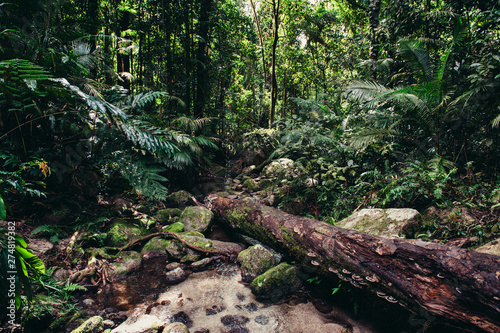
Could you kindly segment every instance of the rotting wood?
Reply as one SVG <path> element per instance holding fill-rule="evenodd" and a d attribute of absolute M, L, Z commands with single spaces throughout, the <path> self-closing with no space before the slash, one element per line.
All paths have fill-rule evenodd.
<path fill-rule="evenodd" d="M 338 278 L 369 290 L 392 303 L 398 303 L 407 308 L 414 311 L 420 307 L 426 309 L 429 313 L 440 316 L 472 332 L 475 326 L 487 332 L 500 332 L 500 257 L 491 255 L 419 240 L 393 239 L 379 237 L 351 230 L 343 229 L 314 220 L 288 214 L 273 208 L 253 202 L 222 198 L 216 195 L 210 195 L 206 201 L 207 207 L 213 211 L 220 222 L 237 232 L 245 234 L 291 256 L 297 261 L 318 269 L 325 274 L 335 274 Z"/>

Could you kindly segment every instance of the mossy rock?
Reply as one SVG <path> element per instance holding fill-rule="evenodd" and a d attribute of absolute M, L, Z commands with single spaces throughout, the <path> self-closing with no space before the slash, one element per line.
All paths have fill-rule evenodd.
<path fill-rule="evenodd" d="M 175 222 L 168 226 L 163 230 L 173 232 L 177 233 L 185 231 L 184 230 L 184 224 L 181 222 Z"/>
<path fill-rule="evenodd" d="M 99 316 L 94 316 L 85 321 L 85 322 L 76 329 L 70 332 L 73 333 L 98 333 L 102 331 L 103 323 L 103 318 Z"/>
<path fill-rule="evenodd" d="M 275 184 L 274 183 L 271 179 L 261 179 L 257 185 L 259 190 L 263 190 L 271 187 Z"/>
<path fill-rule="evenodd" d="M 213 249 L 213 244 L 211 240 L 206 238 L 202 236 L 194 235 L 188 235 L 185 233 L 181 235 L 180 235 L 184 240 L 195 246 L 206 249 Z"/>
<path fill-rule="evenodd" d="M 182 263 L 188 263 L 195 262 L 199 260 L 200 260 L 201 256 L 197 254 L 188 254 L 184 256 L 180 259 L 181 264 Z"/>
<path fill-rule="evenodd" d="M 151 229 L 150 228 L 155 226 L 157 222 L 155 219 L 152 219 L 147 217 L 139 220 L 141 223 L 141 225 L 147 229 Z"/>
<path fill-rule="evenodd" d="M 286 158 L 281 158 L 272 162 L 265 167 L 263 172 L 266 177 L 273 179 L 278 177 L 285 178 L 291 180 L 293 179 L 294 168 L 294 164 L 293 160 Z"/>
<path fill-rule="evenodd" d="M 272 301 L 277 301 L 294 292 L 301 286 L 301 281 L 298 277 L 296 268 L 286 263 L 281 263 L 255 278 L 250 285 L 252 292 L 259 298 L 264 299 L 268 299 Z"/>
<path fill-rule="evenodd" d="M 165 249 L 169 256 L 175 259 L 180 260 L 186 253 L 187 247 L 177 240 L 167 240 L 166 244 Z"/>
<path fill-rule="evenodd" d="M 149 233 L 146 229 L 134 224 L 127 220 L 121 220 L 121 219 L 114 222 L 111 228 L 107 234 L 107 240 L 108 246 L 115 247 L 121 247 L 141 237 L 145 236 Z"/>
<path fill-rule="evenodd" d="M 196 206 L 191 207 L 186 207 L 182 213 L 180 217 L 180 222 L 184 223 L 184 231 L 197 231 L 203 233 L 208 230 L 214 218 L 213 212 L 208 209 L 204 207 Z"/>
<path fill-rule="evenodd" d="M 182 210 L 178 208 L 167 208 L 158 211 L 156 217 L 157 221 L 162 224 L 166 224 L 174 217 L 180 216 L 182 212 Z"/>
<path fill-rule="evenodd" d="M 110 275 L 114 278 L 119 278 L 117 279 L 124 278 L 128 274 L 140 268 L 142 261 L 142 255 L 135 251 L 122 251 L 119 255 L 115 262 L 111 264 L 111 271 L 110 269 L 111 274 Z"/>
<path fill-rule="evenodd" d="M 421 222 L 421 217 L 418 211 L 414 209 L 402 208 L 404 209 L 362 209 L 336 224 L 339 227 L 358 231 L 377 236 L 388 237 L 405 237 L 412 238 L 413 235 L 418 229 Z"/>
<path fill-rule="evenodd" d="M 194 204 L 194 203 L 192 199 L 193 195 L 186 191 L 182 190 L 173 193 L 168 196 L 167 197 L 165 201 L 169 206 L 174 207 L 181 207 L 190 206 Z"/>
<path fill-rule="evenodd" d="M 201 233 L 197 231 L 190 231 L 186 232 L 183 232 L 179 235 L 183 236 L 181 235 L 191 236 L 195 236 L 203 238 L 205 238 L 204 234 Z"/>
<path fill-rule="evenodd" d="M 237 260 L 241 263 L 241 269 L 243 277 L 247 280 L 252 280 L 258 276 L 264 273 L 275 265 L 275 259 L 272 253 L 261 245 L 257 244 L 246 249 L 239 253 Z"/>
<path fill-rule="evenodd" d="M 254 192 L 252 191 L 257 191 L 259 189 L 257 184 L 252 178 L 248 178 L 243 182 L 243 186 L 247 188 L 248 190 Z"/>
<path fill-rule="evenodd" d="M 167 245 L 168 241 L 160 237 L 154 237 L 145 244 L 141 251 L 141 254 L 143 257 L 146 256 L 149 258 L 151 257 L 162 256 L 166 256 L 167 254 L 166 250 L 165 249 Z"/>
<path fill-rule="evenodd" d="M 168 325 L 164 328 L 163 333 L 189 333 L 188 327 L 184 324 L 179 322 L 175 322 Z"/>

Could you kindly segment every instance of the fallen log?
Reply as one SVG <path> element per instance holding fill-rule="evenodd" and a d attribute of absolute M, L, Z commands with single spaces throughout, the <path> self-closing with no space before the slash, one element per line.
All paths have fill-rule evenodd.
<path fill-rule="evenodd" d="M 393 239 L 374 236 L 352 230 L 343 229 L 314 220 L 288 214 L 276 209 L 253 202 L 222 198 L 216 195 L 210 195 L 206 201 L 207 207 L 213 211 L 219 221 L 235 231 L 248 235 L 275 249 L 291 256 L 296 260 L 317 268 L 324 274 L 335 274 L 338 278 L 376 293 L 390 302 L 397 302 L 406 308 L 415 311 L 421 307 L 430 313 L 447 319 L 470 331 L 481 329 L 487 332 L 500 332 L 500 257 L 491 255 L 419 240 Z"/>

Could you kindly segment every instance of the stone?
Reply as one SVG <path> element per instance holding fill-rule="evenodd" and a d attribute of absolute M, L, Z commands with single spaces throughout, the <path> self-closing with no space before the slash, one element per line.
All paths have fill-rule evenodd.
<path fill-rule="evenodd" d="M 40 238 L 34 238 L 36 239 L 31 239 L 29 243 L 27 245 L 27 249 L 31 250 L 31 252 L 37 256 L 43 256 L 54 248 L 54 244 L 47 240 L 48 239 Z"/>
<path fill-rule="evenodd" d="M 264 315 L 260 315 L 255 318 L 255 322 L 256 322 L 261 325 L 263 325 L 263 326 L 268 324 L 269 322 L 269 317 L 268 317 Z"/>
<path fill-rule="evenodd" d="M 73 333 L 100 333 L 103 327 L 103 318 L 99 316 L 94 316 L 85 321 L 85 322 L 76 329 L 70 332 Z"/>
<path fill-rule="evenodd" d="M 178 267 L 173 270 L 166 273 L 166 280 L 167 284 L 176 284 L 185 280 L 187 276 L 187 274 L 182 268 Z"/>
<path fill-rule="evenodd" d="M 148 234 L 147 230 L 134 224 L 126 220 L 120 219 L 115 221 L 110 229 L 107 234 L 107 245 L 111 247 L 120 247 L 124 246 L 130 242 Z"/>
<path fill-rule="evenodd" d="M 163 333 L 189 333 L 188 327 L 184 324 L 180 322 L 176 322 L 168 325 L 164 328 Z"/>
<path fill-rule="evenodd" d="M 273 179 L 280 178 L 284 178 L 292 180 L 294 172 L 294 164 L 293 160 L 286 158 L 281 158 L 275 161 L 274 161 L 269 164 L 264 168 L 263 173 L 267 178 Z"/>
<path fill-rule="evenodd" d="M 204 259 L 194 262 L 191 265 L 191 269 L 194 271 L 198 271 L 204 268 L 211 263 L 211 258 L 204 258 Z"/>
<path fill-rule="evenodd" d="M 145 314 L 138 317 L 128 319 L 120 325 L 111 331 L 111 333 L 154 333 L 159 332 L 162 327 L 163 329 L 163 323 L 157 317 L 152 315 Z"/>
<path fill-rule="evenodd" d="M 164 209 L 158 210 L 156 217 L 157 221 L 162 224 L 167 224 L 170 220 L 173 217 L 177 217 L 181 215 L 182 211 L 181 209 L 177 208 L 168 208 Z"/>
<path fill-rule="evenodd" d="M 225 255 L 237 255 L 246 248 L 243 245 L 236 243 L 217 240 L 212 240 L 212 245 L 220 254 Z"/>
<path fill-rule="evenodd" d="M 247 179 L 243 182 L 243 187 L 245 187 L 250 191 L 257 191 L 258 189 L 257 183 L 251 178 Z"/>
<path fill-rule="evenodd" d="M 196 254 L 187 254 L 181 258 L 180 262 L 182 263 L 186 263 L 195 262 L 199 260 L 200 259 L 200 255 Z"/>
<path fill-rule="evenodd" d="M 160 237 L 155 237 L 151 239 L 144 245 L 144 246 L 141 251 L 141 255 L 144 259 L 148 259 L 161 256 L 168 256 L 168 255 L 165 249 L 167 245 L 168 241 Z"/>
<path fill-rule="evenodd" d="M 193 323 L 189 316 L 183 311 L 181 311 L 177 313 L 173 314 L 170 320 L 171 323 L 181 323 L 187 326 L 188 328 L 192 326 Z"/>
<path fill-rule="evenodd" d="M 167 271 L 171 271 L 175 269 L 181 267 L 182 269 L 182 265 L 178 262 L 174 262 L 167 264 L 165 268 Z"/>
<path fill-rule="evenodd" d="M 184 207 L 193 205 L 194 203 L 192 199 L 193 195 L 185 190 L 181 190 L 181 191 L 174 192 L 168 196 L 167 197 L 165 201 L 166 204 L 172 207 Z"/>
<path fill-rule="evenodd" d="M 233 315 L 227 315 L 222 317 L 221 316 L 221 321 L 224 326 L 233 327 L 244 326 L 248 321 L 249 323 L 249 318 L 243 316 Z"/>
<path fill-rule="evenodd" d="M 272 268 L 255 278 L 250 285 L 250 288 L 256 297 L 263 299 L 267 299 L 273 302 L 277 302 L 285 296 L 297 290 L 301 285 L 301 281 L 298 277 L 296 268 L 286 263 L 282 263 L 277 266 Z"/>
<path fill-rule="evenodd" d="M 239 253 L 237 259 L 241 266 L 242 276 L 245 281 L 251 281 L 258 276 L 262 274 L 271 268 L 276 264 L 275 259 L 272 253 L 261 245 L 257 244 L 246 249 Z"/>
<path fill-rule="evenodd" d="M 337 223 L 336 226 L 346 229 L 350 229 L 377 236 L 388 237 L 404 237 L 413 238 L 414 231 L 416 231 L 421 220 L 419 212 L 414 209 L 402 208 L 404 209 L 361 209 L 345 219 Z"/>
<path fill-rule="evenodd" d="M 186 246 L 181 243 L 180 241 L 176 240 L 167 240 L 165 249 L 169 256 L 170 257 L 180 260 L 186 253 Z"/>
<path fill-rule="evenodd" d="M 108 271 L 110 275 L 113 279 L 120 279 L 125 278 L 127 274 L 136 270 L 141 266 L 142 260 L 142 255 L 135 251 L 122 251 L 114 262 L 110 266 L 111 269 Z"/>
<path fill-rule="evenodd" d="M 500 238 L 495 240 L 494 240 L 483 245 L 477 248 L 476 251 L 479 252 L 500 256 Z"/>
<path fill-rule="evenodd" d="M 94 305 L 95 303 L 95 301 L 91 299 L 87 298 L 86 300 L 85 298 L 82 302 L 86 307 L 90 307 Z"/>
<path fill-rule="evenodd" d="M 191 207 L 186 207 L 182 213 L 180 217 L 180 222 L 184 223 L 184 231 L 197 231 L 203 233 L 207 231 L 211 224 L 214 218 L 214 213 L 205 207 L 197 206 Z"/>
<path fill-rule="evenodd" d="M 175 222 L 163 228 L 163 230 L 172 232 L 177 233 L 183 232 L 184 230 L 184 224 L 181 222 Z"/>

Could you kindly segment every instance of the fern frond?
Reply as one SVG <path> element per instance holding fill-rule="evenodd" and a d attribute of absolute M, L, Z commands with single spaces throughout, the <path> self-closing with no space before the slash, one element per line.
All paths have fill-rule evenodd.
<path fill-rule="evenodd" d="M 374 102 L 384 100 L 385 96 L 393 92 L 395 90 L 387 88 L 382 85 L 372 81 L 353 81 L 346 89 L 345 93 L 349 99 L 356 101 L 363 102 L 368 102 L 372 103 Z"/>
<path fill-rule="evenodd" d="M 169 94 L 165 92 L 153 91 L 154 92 L 141 93 L 135 96 L 133 100 L 131 105 L 131 109 L 140 108 L 144 107 L 145 105 L 154 101 L 159 98 L 169 97 Z"/>
<path fill-rule="evenodd" d="M 420 43 L 416 42 L 404 41 L 400 41 L 398 48 L 398 54 L 405 58 L 411 66 L 422 73 L 425 80 L 429 83 L 433 78 L 433 66 L 432 61 L 427 50 L 421 47 Z"/>
<path fill-rule="evenodd" d="M 363 149 L 373 144 L 389 138 L 393 138 L 398 135 L 398 132 L 392 128 L 370 128 L 368 129 L 364 129 L 354 135 L 350 140 L 350 146 L 356 150 Z"/>
<path fill-rule="evenodd" d="M 175 152 L 180 149 L 166 138 L 165 130 L 162 130 L 144 122 L 135 120 L 130 122 L 121 124 L 120 126 L 127 138 L 134 143 L 145 149 L 157 157 L 161 159 L 169 158 L 173 156 Z"/>
<path fill-rule="evenodd" d="M 174 126 L 176 126 L 180 129 L 184 130 L 190 133 L 195 132 L 203 128 L 211 122 L 215 120 L 217 118 L 209 117 L 194 119 L 189 117 L 183 116 L 178 118 L 173 121 Z"/>

